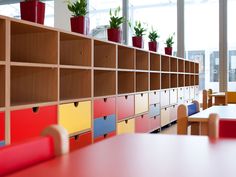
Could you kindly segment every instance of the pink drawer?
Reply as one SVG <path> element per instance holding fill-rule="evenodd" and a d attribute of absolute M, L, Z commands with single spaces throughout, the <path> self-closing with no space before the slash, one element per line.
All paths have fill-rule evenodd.
<path fill-rule="evenodd" d="M 154 130 L 155 130 L 161 127 L 161 120 L 160 116 L 154 116 L 156 117 L 149 118 L 149 131 Z"/>
<path fill-rule="evenodd" d="M 118 116 L 118 120 L 122 120 L 123 119 L 134 115 L 134 95 L 128 95 L 126 96 L 118 97 L 117 102 L 117 108 Z"/>
<path fill-rule="evenodd" d="M 103 99 L 98 99 L 94 100 L 94 118 L 98 118 L 106 116 L 117 113 L 115 111 L 115 98 L 105 98 Z"/>
<path fill-rule="evenodd" d="M 171 122 L 177 120 L 177 109 L 178 105 L 172 105 L 174 106 L 170 107 L 170 120 Z"/>
<path fill-rule="evenodd" d="M 157 91 L 153 91 L 155 92 L 150 92 L 149 95 L 149 104 L 152 105 L 150 104 L 155 104 L 160 103 L 160 93 Z"/>
<path fill-rule="evenodd" d="M 146 115 L 144 115 L 140 116 L 135 119 L 135 132 L 138 133 L 145 133 L 149 131 L 149 118 L 147 113 Z"/>

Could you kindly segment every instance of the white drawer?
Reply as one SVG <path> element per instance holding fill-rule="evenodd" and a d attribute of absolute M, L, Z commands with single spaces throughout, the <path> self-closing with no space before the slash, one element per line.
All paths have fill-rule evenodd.
<path fill-rule="evenodd" d="M 170 104 L 176 104 L 178 101 L 178 96 L 177 98 L 178 92 L 178 90 L 176 89 L 171 89 L 170 92 Z"/>
<path fill-rule="evenodd" d="M 167 106 L 170 105 L 170 91 L 168 90 L 164 90 L 162 91 L 161 92 L 161 107 Z"/>

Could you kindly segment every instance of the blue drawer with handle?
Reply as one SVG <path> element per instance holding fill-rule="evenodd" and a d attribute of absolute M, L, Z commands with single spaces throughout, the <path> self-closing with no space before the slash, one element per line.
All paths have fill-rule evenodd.
<path fill-rule="evenodd" d="M 154 105 L 150 105 L 149 110 L 149 117 L 153 117 L 159 115 L 160 115 L 160 104 L 152 104 Z"/>

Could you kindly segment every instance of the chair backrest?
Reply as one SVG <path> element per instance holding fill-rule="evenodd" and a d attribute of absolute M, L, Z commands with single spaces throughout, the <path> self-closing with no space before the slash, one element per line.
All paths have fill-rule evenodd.
<path fill-rule="evenodd" d="M 226 106 L 228 104 L 236 104 L 236 92 L 226 92 L 225 95 L 225 101 L 226 103 L 225 102 Z"/>
<path fill-rule="evenodd" d="M 208 89 L 210 90 L 203 90 L 202 94 L 203 92 L 203 106 L 202 104 L 203 110 L 204 110 L 212 106 L 212 98 L 211 94 L 213 93 L 212 89 Z"/>
<path fill-rule="evenodd" d="M 53 158 L 58 155 L 61 155 L 66 153 L 69 152 L 68 137 L 68 135 L 65 129 L 60 126 L 54 126 L 56 125 L 46 128 L 43 132 L 44 136 L 39 137 L 16 144 L 14 144 L 4 147 L 0 149 L 0 176 L 2 176 L 28 167 Z M 63 146 L 61 147 L 60 148 L 62 142 L 64 142 Z"/>

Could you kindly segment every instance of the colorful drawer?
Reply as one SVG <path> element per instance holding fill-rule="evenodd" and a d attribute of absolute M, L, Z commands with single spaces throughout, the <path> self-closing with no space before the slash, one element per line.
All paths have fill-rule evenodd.
<path fill-rule="evenodd" d="M 149 131 L 152 130 L 153 131 L 161 127 L 161 120 L 160 116 L 156 116 L 149 118 Z"/>
<path fill-rule="evenodd" d="M 149 130 L 149 116 L 146 114 L 135 118 L 135 132 L 138 133 L 147 133 Z"/>
<path fill-rule="evenodd" d="M 150 104 L 155 104 L 160 103 L 160 92 L 156 91 L 152 92 L 150 92 L 149 95 L 149 104 L 152 105 Z"/>
<path fill-rule="evenodd" d="M 177 93 L 178 97 L 178 103 L 180 104 L 184 103 L 184 88 L 182 87 L 180 88 L 178 88 L 178 95 Z"/>
<path fill-rule="evenodd" d="M 170 104 L 176 104 L 178 101 L 178 96 L 177 98 L 178 93 L 178 89 L 171 89 L 170 92 Z"/>
<path fill-rule="evenodd" d="M 171 122 L 177 120 L 177 107 L 179 106 L 176 105 L 172 105 L 174 106 L 170 107 L 170 120 Z"/>
<path fill-rule="evenodd" d="M 5 113 L 4 112 L 0 112 L 0 144 L 3 144 L 5 139 Z"/>
<path fill-rule="evenodd" d="M 190 87 L 184 87 L 184 96 L 185 100 L 189 100 L 190 98 Z"/>
<path fill-rule="evenodd" d="M 74 136 L 70 138 L 70 151 L 72 151 L 78 149 L 79 149 L 88 145 L 92 144 L 92 134 L 90 130 L 89 132 L 85 132 L 85 133 Z"/>
<path fill-rule="evenodd" d="M 0 141 L 0 147 L 5 145 L 5 141 Z"/>
<path fill-rule="evenodd" d="M 75 103 L 63 104 L 59 106 L 59 124 L 66 128 L 69 134 L 70 134 L 84 130 L 91 128 L 91 101 L 85 101 L 83 102 Z"/>
<path fill-rule="evenodd" d="M 111 132 L 103 135 L 95 138 L 94 141 L 95 142 L 97 142 L 107 139 L 116 135 L 116 132 L 114 131 L 115 132 Z"/>
<path fill-rule="evenodd" d="M 190 89 L 190 99 L 194 99 L 195 95 L 195 91 L 194 86 L 191 86 Z"/>
<path fill-rule="evenodd" d="M 118 97 L 117 100 L 117 108 L 118 120 L 122 120 L 123 119 L 134 115 L 134 95 L 128 95 L 126 96 Z"/>
<path fill-rule="evenodd" d="M 164 107 L 170 105 L 170 91 L 168 90 L 164 90 L 162 91 L 161 92 L 161 107 Z"/>
<path fill-rule="evenodd" d="M 130 120 L 126 120 L 118 123 L 117 130 L 117 134 L 133 133 L 135 132 L 135 120 L 133 119 L 128 119 Z"/>
<path fill-rule="evenodd" d="M 146 93 L 142 94 L 139 94 L 135 95 L 135 114 L 140 114 L 148 111 L 149 104 L 148 103 L 148 94 Z"/>
<path fill-rule="evenodd" d="M 11 111 L 11 143 L 22 141 L 26 139 L 39 136 L 42 131 L 43 130 L 47 127 L 52 124 L 57 124 L 57 106 L 44 106 L 46 107 L 41 107 L 21 110 Z"/>
<path fill-rule="evenodd" d="M 153 117 L 159 115 L 160 115 L 160 104 L 152 104 L 154 105 L 150 105 L 149 108 L 149 117 Z"/>
<path fill-rule="evenodd" d="M 170 108 L 165 108 L 161 110 L 161 125 L 162 127 L 170 123 Z"/>
<path fill-rule="evenodd" d="M 196 101 L 199 97 L 199 86 L 195 86 L 194 91 Z"/>
<path fill-rule="evenodd" d="M 111 115 L 95 119 L 94 120 L 94 138 L 101 136 L 110 132 L 112 132 L 116 130 L 116 117 L 114 113 L 113 115 Z"/>
<path fill-rule="evenodd" d="M 115 98 L 105 98 L 103 99 L 98 99 L 94 100 L 94 118 L 98 118 L 114 114 L 116 113 L 115 110 L 115 102 L 116 102 Z"/>

